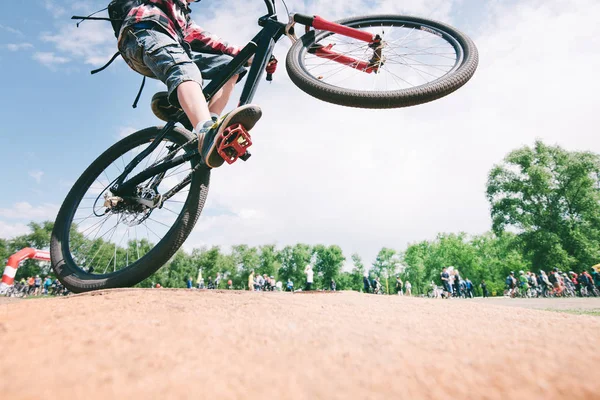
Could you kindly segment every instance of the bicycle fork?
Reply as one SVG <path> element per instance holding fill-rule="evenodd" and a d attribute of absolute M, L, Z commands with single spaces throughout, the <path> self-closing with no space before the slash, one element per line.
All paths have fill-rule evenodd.
<path fill-rule="evenodd" d="M 385 60 L 382 54 L 385 43 L 380 36 L 332 22 L 318 16 L 309 16 L 301 14 L 292 14 L 291 21 L 287 28 L 289 35 L 294 38 L 293 24 L 297 22 L 306 26 L 307 32 L 309 27 L 316 29 L 335 33 L 362 41 L 368 43 L 369 48 L 373 49 L 373 54 L 369 61 L 360 60 L 337 52 L 333 50 L 334 44 L 332 43 L 326 46 L 318 45 L 308 49 L 308 52 L 320 58 L 328 59 L 361 71 L 367 73 L 377 73 L 380 67 L 384 64 Z"/>

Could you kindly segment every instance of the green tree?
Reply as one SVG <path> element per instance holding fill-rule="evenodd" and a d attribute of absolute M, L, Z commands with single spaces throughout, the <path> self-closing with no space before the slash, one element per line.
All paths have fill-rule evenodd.
<path fill-rule="evenodd" d="M 256 248 L 245 245 L 237 245 L 232 247 L 232 254 L 236 267 L 237 274 L 232 279 L 234 287 L 238 289 L 247 289 L 247 284 L 250 273 L 253 269 L 257 273 L 262 273 L 259 271 L 260 261 L 258 252 Z"/>
<path fill-rule="evenodd" d="M 208 285 L 208 279 L 210 278 L 214 281 L 219 273 L 221 272 L 221 252 L 220 247 L 216 246 L 211 247 L 213 248 L 196 253 L 196 257 L 194 257 L 194 262 L 197 268 L 201 269 L 203 278 Z"/>
<path fill-rule="evenodd" d="M 517 230 L 524 254 L 530 258 L 535 269 L 558 267 L 562 269 L 580 271 L 600 261 L 600 156 L 589 152 L 569 152 L 557 146 L 548 146 L 537 140 L 533 148 L 525 147 L 511 152 L 500 165 L 495 166 L 489 174 L 487 193 L 491 206 L 491 214 L 493 222 L 493 230 L 498 234 L 509 229 Z"/>
<path fill-rule="evenodd" d="M 337 279 L 345 262 L 345 258 L 341 249 L 338 245 L 334 245 L 327 247 L 322 245 L 318 245 L 313 248 L 313 252 L 315 256 L 315 269 L 316 277 L 315 282 L 316 286 L 325 289 L 330 289 L 330 284 L 332 279 Z"/>
<path fill-rule="evenodd" d="M 278 276 L 280 280 L 284 283 L 284 286 L 288 279 L 291 279 L 295 288 L 300 288 L 304 286 L 305 282 L 304 268 L 311 262 L 312 254 L 312 248 L 308 245 L 299 243 L 294 246 L 285 246 L 279 253 L 279 257 L 281 265 Z"/>
<path fill-rule="evenodd" d="M 363 279 L 365 272 L 364 265 L 360 256 L 356 253 L 351 255 L 353 266 L 352 271 L 350 277 L 349 287 L 344 287 L 352 290 L 361 291 L 363 287 Z"/>
<path fill-rule="evenodd" d="M 158 275 L 157 283 L 160 283 L 162 286 L 172 288 L 182 288 L 186 287 L 186 283 L 190 276 L 193 280 L 197 273 L 197 269 L 194 264 L 191 256 L 190 256 L 180 249 L 176 253 L 171 259 L 167 265 L 162 267 L 162 274 Z M 161 282 L 161 278 L 167 280 Z"/>
<path fill-rule="evenodd" d="M 379 252 L 373 265 L 373 272 L 379 277 L 384 279 L 382 283 L 388 294 L 390 293 L 390 285 L 389 278 L 395 275 L 398 270 L 400 263 L 399 254 L 395 250 L 383 247 Z"/>
<path fill-rule="evenodd" d="M 265 245 L 260 247 L 259 252 L 259 266 L 258 271 L 262 274 L 266 274 L 269 276 L 273 276 L 277 278 L 277 274 L 281 266 L 278 253 L 275 245 Z"/>
<path fill-rule="evenodd" d="M 6 263 L 11 254 L 10 253 L 9 247 L 10 245 L 8 240 L 0 238 L 0 263 L 3 267 Z"/>

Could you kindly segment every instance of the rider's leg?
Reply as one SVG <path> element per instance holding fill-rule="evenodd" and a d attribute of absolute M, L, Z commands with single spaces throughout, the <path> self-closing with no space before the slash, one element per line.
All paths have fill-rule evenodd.
<path fill-rule="evenodd" d="M 215 114 L 218 116 L 220 116 L 227 105 L 233 91 L 238 80 L 239 76 L 235 75 L 213 96 L 209 104 L 209 109 L 211 114 Z"/>
<path fill-rule="evenodd" d="M 210 121 L 211 117 L 208 105 L 203 94 L 201 87 L 196 81 L 187 81 L 180 84 L 177 88 L 178 101 L 192 124 L 193 127 L 197 127 L 202 122 Z"/>

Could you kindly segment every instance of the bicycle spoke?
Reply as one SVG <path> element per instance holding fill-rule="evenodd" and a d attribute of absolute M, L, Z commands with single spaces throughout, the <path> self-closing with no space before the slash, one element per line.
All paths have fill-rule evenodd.
<path fill-rule="evenodd" d="M 371 44 L 339 34 L 329 33 L 321 36 L 317 33 L 317 41 L 305 48 L 302 62 L 306 72 L 321 82 L 344 89 L 370 92 L 400 90 L 417 87 L 435 81 L 452 72 L 460 60 L 452 38 L 437 28 L 427 25 L 419 25 L 415 23 L 397 22 L 392 20 L 373 23 L 367 20 L 351 26 L 380 37 L 382 45 L 381 51 L 379 55 Z M 359 62 L 373 62 L 375 68 L 364 71 L 337 62 L 341 56 L 354 58 Z M 319 57 L 308 52 L 321 47 L 330 46 L 336 53 L 329 58 Z M 376 58 L 380 55 L 381 59 Z"/>
<path fill-rule="evenodd" d="M 100 171 L 81 198 L 71 220 L 73 231 L 69 240 L 69 250 L 76 265 L 92 274 L 109 274 L 117 272 L 140 259 L 157 243 L 161 241 L 178 220 L 190 191 L 189 187 L 174 194 L 172 198 L 164 198 L 161 208 L 153 208 L 146 203 L 140 202 L 134 197 L 118 197 L 111 193 L 110 186 L 135 157 L 142 153 L 153 141 L 138 144 L 114 158 L 114 160 Z M 134 194 L 149 200 L 167 193 L 184 182 L 191 182 L 192 170 L 190 162 L 186 162 L 156 175 L 139 184 Z M 128 176 L 135 176 L 154 164 L 156 165 L 192 150 L 187 146 L 193 139 L 181 144 L 173 142 L 168 134 L 144 160 L 133 167 Z M 141 232 L 137 232 L 139 225 L 143 225 Z M 110 200 L 105 206 L 105 198 Z"/>

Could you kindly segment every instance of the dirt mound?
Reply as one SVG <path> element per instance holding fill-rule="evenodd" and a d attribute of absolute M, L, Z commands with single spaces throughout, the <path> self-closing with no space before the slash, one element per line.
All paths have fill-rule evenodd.
<path fill-rule="evenodd" d="M 289 399 L 408 398 L 431 399 L 470 398 L 503 399 L 512 398 L 569 399 L 600 398 L 600 382 L 594 374 L 600 364 L 600 318 L 495 306 L 465 301 L 447 301 L 345 293 L 329 296 L 296 295 L 285 293 L 209 292 L 179 290 L 121 290 L 54 299 L 30 300 L 0 305 L 0 337 L 2 345 L 0 356 L 0 397 L 5 399 L 68 398 L 102 399 L 111 398 L 214 398 L 225 399 L 282 398 Z"/>

